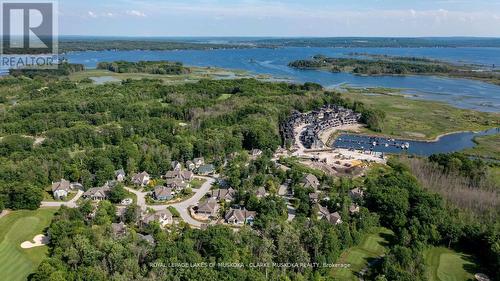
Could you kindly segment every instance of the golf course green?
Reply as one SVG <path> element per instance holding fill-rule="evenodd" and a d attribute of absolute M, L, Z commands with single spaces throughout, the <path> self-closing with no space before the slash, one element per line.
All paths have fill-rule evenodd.
<path fill-rule="evenodd" d="M 472 257 L 466 254 L 457 252 L 444 247 L 433 247 L 424 251 L 424 259 L 426 264 L 428 281 L 465 281 L 474 279 L 474 275 L 476 267 Z"/>
<path fill-rule="evenodd" d="M 21 210 L 23 211 L 13 211 L 0 219 L 0 279 L 12 281 L 25 280 L 30 273 L 34 272 L 36 268 L 46 255 L 48 249 L 46 246 L 42 246 L 29 249 L 21 249 L 20 244 L 25 241 L 32 241 L 35 235 L 42 234 L 44 229 L 49 226 L 52 218 L 57 210 L 53 208 L 46 208 L 33 211 Z"/>
<path fill-rule="evenodd" d="M 350 264 L 350 268 L 344 268 L 334 269 L 332 274 L 336 280 L 359 280 L 356 274 L 366 267 L 371 259 L 376 258 L 382 255 L 386 252 L 388 243 L 387 238 L 394 233 L 390 230 L 382 227 L 376 229 L 373 233 L 364 235 L 359 245 L 347 249 L 341 256 L 337 263 Z"/>

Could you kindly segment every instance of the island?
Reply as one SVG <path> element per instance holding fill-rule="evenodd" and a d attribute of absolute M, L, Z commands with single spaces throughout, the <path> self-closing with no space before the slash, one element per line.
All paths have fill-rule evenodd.
<path fill-rule="evenodd" d="M 360 75 L 433 75 L 460 78 L 475 79 L 495 84 L 500 85 L 500 72 L 483 66 L 464 65 L 454 64 L 442 61 L 417 57 L 408 57 L 365 54 L 351 53 L 349 57 L 338 57 L 333 58 L 322 55 L 317 55 L 308 60 L 297 60 L 289 63 L 289 67 L 300 69 L 307 69 L 324 70 L 334 72 L 345 72 Z"/>

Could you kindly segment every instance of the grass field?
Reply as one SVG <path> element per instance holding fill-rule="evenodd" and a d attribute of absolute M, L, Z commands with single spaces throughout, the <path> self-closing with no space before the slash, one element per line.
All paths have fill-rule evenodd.
<path fill-rule="evenodd" d="M 475 138 L 474 141 L 477 145 L 476 147 L 469 149 L 465 150 L 464 152 L 471 155 L 500 160 L 500 134 L 495 135 L 485 136 Z"/>
<path fill-rule="evenodd" d="M 478 131 L 500 126 L 500 114 L 480 112 L 456 108 L 443 103 L 410 99 L 398 94 L 389 94 L 390 90 L 375 89 L 371 89 L 364 93 L 359 90 L 350 89 L 344 96 L 354 100 L 361 101 L 373 108 L 381 110 L 386 113 L 386 119 L 381 134 L 390 136 L 414 139 L 433 139 L 442 134 L 460 131 Z M 376 95 L 369 95 L 368 92 L 372 93 L 376 91 Z M 373 134 L 367 130 L 366 132 Z"/>
<path fill-rule="evenodd" d="M 42 234 L 43 230 L 48 227 L 54 214 L 58 209 L 41 209 L 34 211 L 14 211 L 0 219 L 0 279 L 12 281 L 25 280 L 28 275 L 33 272 L 41 261 L 46 255 L 47 251 L 47 247 L 45 246 L 28 249 L 21 249 L 20 244 L 25 241 L 31 241 L 35 235 Z"/>
<path fill-rule="evenodd" d="M 475 265 L 471 256 L 442 247 L 433 247 L 424 251 L 424 258 L 427 270 L 427 276 L 429 281 L 459 281 L 474 280 L 474 274 L 477 273 Z"/>
<path fill-rule="evenodd" d="M 378 228 L 374 233 L 365 235 L 359 245 L 347 249 L 341 256 L 337 263 L 347 264 L 351 264 L 350 268 L 341 268 L 333 270 L 332 274 L 336 280 L 359 280 L 355 273 L 357 273 L 367 266 L 368 262 L 384 254 L 387 249 L 387 244 L 389 243 L 388 238 L 394 234 L 387 228 Z"/>

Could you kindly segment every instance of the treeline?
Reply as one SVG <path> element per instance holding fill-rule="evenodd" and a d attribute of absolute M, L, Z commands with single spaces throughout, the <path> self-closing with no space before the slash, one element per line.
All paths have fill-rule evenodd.
<path fill-rule="evenodd" d="M 59 48 L 62 53 L 73 52 L 94 51 L 117 50 L 125 51 L 146 50 L 160 51 L 175 50 L 201 50 L 222 49 L 226 49 L 249 48 L 249 45 L 235 44 L 217 44 L 198 42 L 175 41 L 161 40 L 145 40 L 141 39 L 135 40 L 120 39 L 90 38 L 74 39 L 66 38 L 62 38 L 59 43 Z"/>
<path fill-rule="evenodd" d="M 103 69 L 118 73 L 140 73 L 159 74 L 176 75 L 187 74 L 191 72 L 189 68 L 183 66 L 183 64 L 179 62 L 159 61 L 141 61 L 137 62 L 119 61 L 114 62 L 101 62 L 97 64 L 97 69 Z"/>
<path fill-rule="evenodd" d="M 481 47 L 500 47 L 500 39 L 496 38 L 421 38 L 401 37 L 397 38 L 389 37 L 327 37 L 323 38 L 307 38 L 265 39 L 252 41 L 259 46 L 266 45 L 277 47 L 318 47 L 341 48 L 416 48 L 427 47 L 432 48 Z"/>
<path fill-rule="evenodd" d="M 57 77 L 66 76 L 72 73 L 83 71 L 85 70 L 84 65 L 80 64 L 72 64 L 65 62 L 61 62 L 63 63 L 58 64 L 56 68 L 54 69 L 9 69 L 9 74 L 16 77 L 23 76 L 32 78 L 37 77 Z"/>

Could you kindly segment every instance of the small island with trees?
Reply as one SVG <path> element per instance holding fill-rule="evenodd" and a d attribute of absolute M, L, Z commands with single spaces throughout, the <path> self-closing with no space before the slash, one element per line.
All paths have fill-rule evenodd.
<path fill-rule="evenodd" d="M 360 75 L 432 75 L 445 76 L 459 78 L 475 79 L 491 83 L 500 85 L 500 72 L 489 69 L 483 66 L 461 65 L 426 58 L 379 55 L 367 54 L 351 53 L 349 57 L 327 57 L 323 55 L 315 55 L 312 59 L 302 60 L 297 60 L 289 63 L 289 67 L 306 70 L 310 69 L 330 71 L 336 73 L 345 72 Z"/>

